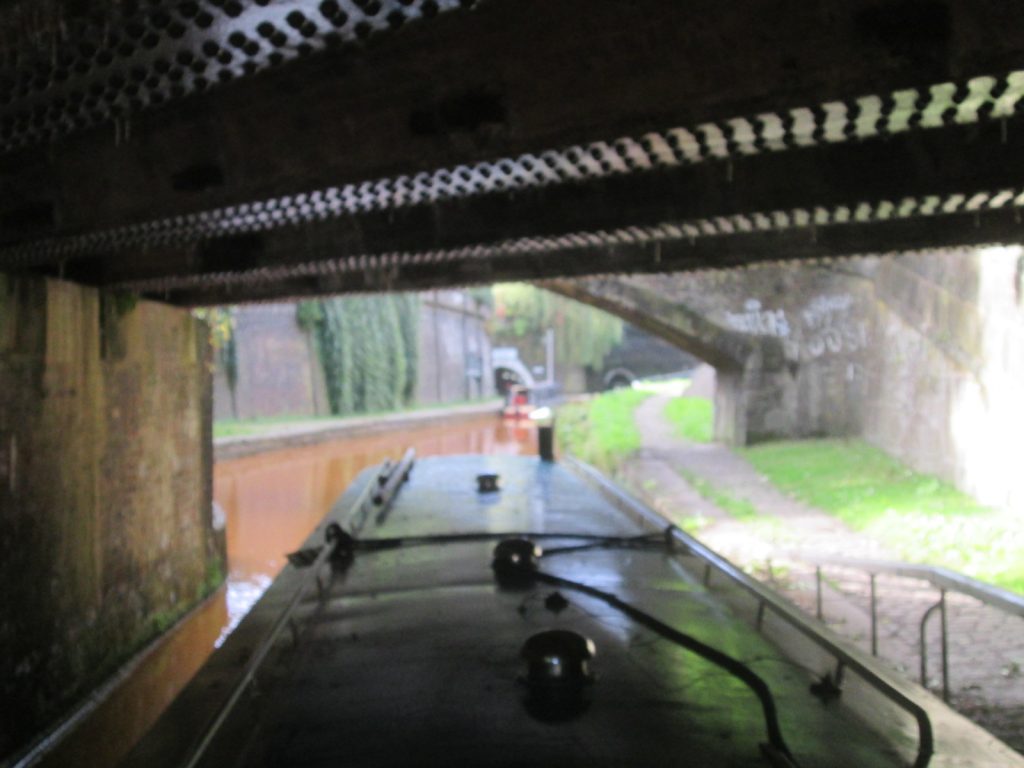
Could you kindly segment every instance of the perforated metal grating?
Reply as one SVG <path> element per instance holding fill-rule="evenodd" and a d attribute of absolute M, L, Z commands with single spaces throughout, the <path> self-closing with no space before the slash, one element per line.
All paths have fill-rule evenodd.
<path fill-rule="evenodd" d="M 129 116 L 135 112 L 324 50 L 361 41 L 377 33 L 453 10 L 471 7 L 484 0 L 274 0 L 195 0 L 170 3 L 151 0 L 132 13 L 123 10 L 138 3 L 113 4 L 103 19 L 77 19 L 59 24 L 61 45 L 41 44 L 7 53 L 0 76 L 0 146 L 5 152 L 90 126 L 116 120 L 121 131 L 130 131 Z"/>
<path fill-rule="evenodd" d="M 424 204 L 475 195 L 596 179 L 608 176 L 715 161 L 731 161 L 759 153 L 788 151 L 817 145 L 869 140 L 881 136 L 1015 116 L 1024 92 L 1024 71 L 1015 71 L 1000 77 L 978 77 L 961 84 L 949 83 L 797 109 L 781 114 L 768 113 L 687 128 L 673 128 L 635 138 L 630 137 L 420 173 L 338 186 L 64 238 L 29 243 L 0 251 L 0 262 L 19 267 L 56 262 L 94 253 L 139 246 L 180 244 L 387 209 Z M 789 213 L 769 213 L 694 222 L 678 226 L 706 234 L 717 227 L 756 227 L 761 219 L 791 218 Z M 929 206 L 956 205 L 955 196 L 947 200 L 863 204 L 897 216 L 934 212 Z M 986 203 L 999 208 L 1017 196 L 996 194 L 985 197 Z M 795 220 L 821 218 L 819 212 L 794 213 Z M 824 217 L 848 215 L 840 207 Z"/>
<path fill-rule="evenodd" d="M 181 276 L 126 282 L 114 287 L 155 295 L 190 288 L 271 283 L 289 278 L 339 276 L 355 273 L 381 273 L 386 279 L 387 273 L 403 266 L 430 264 L 438 265 L 511 256 L 541 255 L 555 252 L 681 241 L 696 243 L 699 239 L 754 232 L 779 232 L 803 227 L 813 239 L 816 228 L 855 222 L 865 223 L 1007 208 L 1024 209 L 1024 187 L 968 195 L 929 196 L 825 208 L 778 210 L 759 213 L 698 219 L 682 222 L 665 223 L 651 227 L 630 227 L 607 231 L 577 232 L 555 237 L 530 237 L 454 249 L 350 255 L 331 259 L 320 259 L 292 265 Z"/>

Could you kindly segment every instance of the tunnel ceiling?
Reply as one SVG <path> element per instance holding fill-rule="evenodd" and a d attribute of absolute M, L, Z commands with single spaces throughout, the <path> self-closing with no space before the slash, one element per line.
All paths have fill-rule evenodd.
<path fill-rule="evenodd" d="M 127 0 L 0 2 L 0 269 L 44 273 L 190 305 L 347 291 L 429 287 L 492 280 L 736 266 L 761 261 L 1023 240 L 1019 211 L 1024 202 L 1024 5 L 996 0 L 754 0 L 740 4 L 701 0 L 388 0 L 131 2 Z"/>

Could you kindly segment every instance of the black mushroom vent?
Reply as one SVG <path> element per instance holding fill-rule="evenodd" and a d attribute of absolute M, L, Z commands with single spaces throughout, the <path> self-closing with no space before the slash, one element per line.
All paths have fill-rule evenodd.
<path fill-rule="evenodd" d="M 527 687 L 526 710 L 537 719 L 552 721 L 571 719 L 583 713 L 591 704 L 590 692 L 594 677 L 591 664 L 597 653 L 593 641 L 574 631 L 559 629 L 545 631 L 531 636 L 522 647 L 520 655 L 527 667 L 522 680 Z"/>
<path fill-rule="evenodd" d="M 499 542 L 494 549 L 491 566 L 500 587 L 509 588 L 522 588 L 531 586 L 535 580 L 533 575 L 537 570 L 543 550 L 532 541 L 522 538 L 509 538 Z"/>

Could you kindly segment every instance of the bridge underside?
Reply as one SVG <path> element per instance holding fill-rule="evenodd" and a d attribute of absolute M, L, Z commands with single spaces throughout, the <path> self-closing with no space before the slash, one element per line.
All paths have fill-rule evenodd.
<path fill-rule="evenodd" d="M 279 3 L 205 1 L 190 3 L 53 3 L 50 16 L 28 3 L 10 3 L 0 15 L 0 27 L 23 42 L 1 45 L 7 65 L 0 77 L 0 270 L 43 274 L 187 305 L 369 290 L 410 289 L 499 280 L 731 267 L 769 260 L 822 258 L 949 245 L 1021 241 L 1024 192 L 1019 166 L 1024 140 L 1024 9 L 996 0 L 814 0 L 780 11 L 776 3 L 563 0 L 376 0 Z"/>
<path fill-rule="evenodd" d="M 211 509 L 209 364 L 204 333 L 185 307 L 334 293 L 425 288 L 502 280 L 697 270 L 958 245 L 1023 242 L 1024 5 L 1003 0 L 687 0 L 0 0 L 0 580 L 11 587 L 9 631 L 0 631 L 0 759 L 24 744 L 137 647 L 221 579 L 221 528 Z M 688 312 L 661 279 L 629 278 L 647 293 L 591 290 L 589 301 L 649 317 L 652 329 L 688 344 L 731 380 L 734 441 L 828 429 L 906 448 L 947 447 L 955 426 L 1015 424 L 1023 358 L 1008 377 L 985 364 L 1021 344 L 994 347 L 982 321 L 993 303 L 1017 323 L 1022 264 L 1016 252 L 950 269 L 949 282 L 894 265 L 871 287 L 855 274 L 805 296 L 773 277 L 751 294 L 752 279 L 723 293 L 723 317 L 707 322 L 707 291 L 689 276 Z M 978 449 L 989 436 L 978 431 L 958 463 L 933 469 L 975 488 L 1019 500 L 1011 445 L 994 460 Z M 726 322 L 763 311 L 798 319 L 791 338 L 749 338 Z M 879 390 L 860 362 L 892 377 L 928 369 L 942 385 L 898 397 Z M 854 413 L 857 393 L 886 407 Z M 918 339 L 939 325 L 938 352 Z M 919 410 L 951 417 L 917 425 Z M 967 296 L 981 283 L 1003 293 Z"/>

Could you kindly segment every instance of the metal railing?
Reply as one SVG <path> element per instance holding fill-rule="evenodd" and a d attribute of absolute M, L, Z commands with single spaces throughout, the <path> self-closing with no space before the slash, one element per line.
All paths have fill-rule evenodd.
<path fill-rule="evenodd" d="M 320 569 L 334 556 L 343 537 L 334 517 L 336 513 L 334 509 L 328 517 L 327 537 L 315 560 L 311 564 L 286 606 L 250 658 L 229 696 L 191 751 L 184 765 L 188 768 L 194 768 L 200 763 L 211 743 L 225 724 L 244 693 L 255 680 L 257 672 L 265 660 L 285 626 L 289 626 L 297 643 L 298 631 L 291 618 L 296 608 L 302 601 L 312 584 L 316 582 L 320 599 L 324 598 L 324 589 L 319 576 Z M 366 483 L 357 498 L 348 509 L 348 518 L 365 520 L 366 512 L 372 507 L 380 517 L 386 515 L 392 500 L 411 470 L 415 457 L 415 450 L 409 448 L 398 465 L 386 460 Z"/>
<path fill-rule="evenodd" d="M 863 663 L 848 650 L 821 634 L 820 627 L 809 621 L 805 614 L 700 542 L 672 525 L 668 520 L 612 483 L 594 468 L 569 456 L 562 462 L 601 492 L 603 496 L 625 512 L 631 514 L 650 525 L 671 531 L 673 538 L 684 547 L 687 553 L 705 562 L 704 583 L 709 584 L 713 572 L 719 572 L 751 596 L 757 603 L 756 625 L 760 630 L 766 611 L 770 611 L 815 644 L 833 658 L 838 665 L 837 678 L 845 668 L 851 670 L 869 685 L 914 718 L 918 729 L 918 746 L 913 768 L 926 768 L 934 751 L 934 738 L 931 722 L 925 709 L 902 692 L 875 670 Z"/>
<path fill-rule="evenodd" d="M 868 574 L 870 587 L 869 591 L 871 654 L 878 656 L 878 626 L 876 576 L 883 574 L 928 582 L 939 590 L 939 600 L 925 610 L 919 622 L 918 647 L 920 662 L 919 678 L 922 686 L 927 686 L 928 655 L 926 639 L 928 623 L 937 611 L 940 617 L 940 644 L 942 695 L 944 701 L 950 702 L 949 643 L 947 593 L 954 592 L 968 596 L 1008 614 L 1024 618 L 1024 596 L 1020 595 L 942 567 L 889 561 L 825 556 L 801 552 L 786 552 L 783 558 L 812 565 L 815 569 L 815 601 L 817 618 L 824 622 L 822 568 L 828 566 L 860 570 Z"/>

